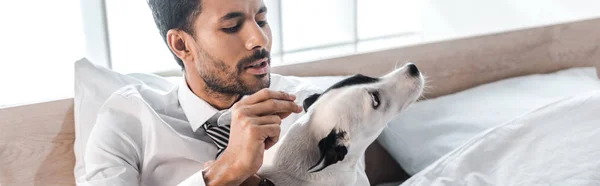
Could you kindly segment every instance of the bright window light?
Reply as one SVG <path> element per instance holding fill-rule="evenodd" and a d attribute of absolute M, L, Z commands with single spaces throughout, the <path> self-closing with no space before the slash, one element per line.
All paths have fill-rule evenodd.
<path fill-rule="evenodd" d="M 73 93 L 74 76 L 73 63 L 84 56 L 83 35 L 79 0 L 65 0 L 57 1 L 35 0 L 27 1 L 0 1 L 0 22 L 3 26 L 0 32 L 2 39 L 0 43 L 0 78 L 0 107 L 72 97 Z"/>
<path fill-rule="evenodd" d="M 353 42 L 355 38 L 355 19 L 354 4 L 349 0 L 286 0 L 281 1 L 283 45 L 284 52 L 295 51 L 317 47 Z"/>
<path fill-rule="evenodd" d="M 154 72 L 180 68 L 162 38 L 155 24 L 150 10 L 145 0 L 106 0 L 106 11 L 111 53 L 112 65 L 112 69 L 122 73 L 143 72 Z"/>

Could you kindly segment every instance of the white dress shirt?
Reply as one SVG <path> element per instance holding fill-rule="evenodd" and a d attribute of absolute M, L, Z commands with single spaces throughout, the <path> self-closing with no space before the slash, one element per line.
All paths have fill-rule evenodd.
<path fill-rule="evenodd" d="M 188 87 L 186 81 L 182 80 L 179 86 L 168 92 L 159 91 L 143 85 L 132 85 L 124 87 L 116 92 L 107 100 L 99 111 L 95 126 L 92 130 L 85 151 L 85 175 L 77 179 L 77 185 L 142 185 L 146 186 L 189 185 L 201 186 L 205 185 L 201 171 L 205 162 L 216 159 L 217 147 L 201 128 L 204 123 L 218 111 L 206 102 L 195 95 Z M 296 103 L 301 106 L 303 99 L 322 90 L 293 77 L 288 77 L 271 74 L 271 89 L 284 91 L 297 96 Z M 289 128 L 304 112 L 299 114 L 293 114 L 282 121 L 281 135 L 285 134 Z M 360 183 L 368 183 L 364 171 L 360 171 L 358 178 Z"/>

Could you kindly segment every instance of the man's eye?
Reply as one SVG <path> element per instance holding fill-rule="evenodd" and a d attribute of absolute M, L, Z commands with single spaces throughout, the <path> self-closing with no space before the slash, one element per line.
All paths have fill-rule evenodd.
<path fill-rule="evenodd" d="M 257 23 L 260 27 L 264 27 L 267 23 L 267 21 L 257 21 Z"/>
<path fill-rule="evenodd" d="M 234 33 L 238 32 L 241 27 L 239 23 L 238 25 L 232 27 L 226 28 L 222 28 L 221 30 L 226 33 Z"/>

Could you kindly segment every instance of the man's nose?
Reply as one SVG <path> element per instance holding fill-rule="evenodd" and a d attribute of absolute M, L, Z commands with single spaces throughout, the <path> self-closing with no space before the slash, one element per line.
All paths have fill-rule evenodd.
<path fill-rule="evenodd" d="M 247 50 L 251 50 L 265 48 L 269 41 L 268 37 L 261 27 L 256 24 L 252 24 L 248 29 L 247 32 L 247 36 L 245 46 Z"/>

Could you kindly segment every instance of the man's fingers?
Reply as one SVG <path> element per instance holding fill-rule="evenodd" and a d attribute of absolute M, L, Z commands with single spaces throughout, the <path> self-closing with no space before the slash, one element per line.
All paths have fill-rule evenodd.
<path fill-rule="evenodd" d="M 250 105 L 262 102 L 271 99 L 287 100 L 292 101 L 296 99 L 295 95 L 293 95 L 286 93 L 282 91 L 276 91 L 265 88 L 256 93 L 251 95 L 240 101 L 244 104 Z"/>
<path fill-rule="evenodd" d="M 275 114 L 280 113 L 288 113 L 286 112 L 300 113 L 302 110 L 302 108 L 292 101 L 283 100 L 269 99 L 271 100 L 264 101 L 247 107 L 246 111 L 248 115 L 257 116 L 262 116 Z"/>
<path fill-rule="evenodd" d="M 281 129 L 279 124 L 270 124 L 268 125 L 260 125 L 261 129 L 264 133 L 267 138 L 265 138 L 265 149 L 269 149 L 270 148 L 278 142 L 280 134 Z"/>
<path fill-rule="evenodd" d="M 283 120 L 277 115 L 269 115 L 265 116 L 252 118 L 250 120 L 251 123 L 257 125 L 262 125 L 277 124 L 277 125 L 281 124 L 281 120 Z"/>
<path fill-rule="evenodd" d="M 274 138 L 267 138 L 265 141 L 265 150 L 267 150 L 274 146 L 277 142 L 279 140 L 278 136 L 277 138 L 273 137 Z"/>
<path fill-rule="evenodd" d="M 277 114 L 282 120 L 286 118 L 293 113 L 289 112 L 285 112 L 287 113 L 277 113 Z"/>

